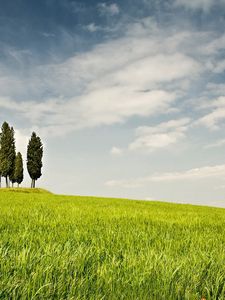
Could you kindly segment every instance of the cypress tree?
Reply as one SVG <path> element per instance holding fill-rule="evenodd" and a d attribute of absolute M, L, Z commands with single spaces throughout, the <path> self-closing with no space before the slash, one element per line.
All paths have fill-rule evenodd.
<path fill-rule="evenodd" d="M 22 182 L 24 177 L 23 172 L 23 161 L 22 156 L 20 152 L 18 152 L 16 156 L 15 164 L 14 179 L 17 184 L 18 184 L 18 188 L 19 186 Z"/>
<path fill-rule="evenodd" d="M 2 176 L 6 178 L 6 187 L 9 187 L 9 183 L 8 179 L 10 175 L 11 177 L 14 171 L 15 161 L 15 144 L 14 131 L 13 127 L 10 128 L 9 124 L 5 121 L 2 126 L 1 141 L 1 149 L 0 153 L 1 159 L 1 172 Z"/>
<path fill-rule="evenodd" d="M 35 188 L 35 181 L 39 178 L 40 178 L 42 174 L 41 171 L 42 165 L 43 150 L 43 146 L 40 137 L 37 136 L 35 132 L 33 132 L 29 141 L 27 148 L 27 169 L 30 176 L 32 180 L 31 184 L 31 188 Z"/>
<path fill-rule="evenodd" d="M 14 140 L 14 141 L 11 146 L 12 158 L 12 168 L 9 175 L 9 179 L 12 184 L 12 188 L 13 187 L 15 182 L 16 182 L 14 174 L 15 174 L 15 168 L 16 158 L 16 154 L 15 139 Z M 12 128 L 11 130 L 13 130 Z"/>

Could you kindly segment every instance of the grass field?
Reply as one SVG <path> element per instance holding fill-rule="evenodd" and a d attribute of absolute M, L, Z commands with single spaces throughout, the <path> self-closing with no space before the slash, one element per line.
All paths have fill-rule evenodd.
<path fill-rule="evenodd" d="M 32 191 L 28 190 L 9 190 L 1 189 L 0 194 L 0 299 L 135 299 L 200 299 L 204 297 L 208 299 L 225 299 L 225 209 L 152 202 L 54 195 L 41 190 Z"/>

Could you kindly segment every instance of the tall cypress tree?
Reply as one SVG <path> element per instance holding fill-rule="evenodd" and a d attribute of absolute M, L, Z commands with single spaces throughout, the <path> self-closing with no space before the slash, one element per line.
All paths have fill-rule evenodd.
<path fill-rule="evenodd" d="M 16 156 L 15 164 L 14 179 L 17 184 L 18 184 L 18 188 L 19 186 L 22 182 L 24 177 L 23 172 L 23 161 L 22 156 L 20 152 L 18 152 Z"/>
<path fill-rule="evenodd" d="M 43 151 L 43 146 L 40 137 L 37 136 L 35 132 L 33 132 L 29 141 L 27 149 L 27 169 L 30 176 L 32 180 L 31 184 L 31 188 L 35 188 L 35 183 L 37 179 L 41 177 L 42 173 L 41 174 L 41 169 L 43 165 L 42 163 Z"/>
<path fill-rule="evenodd" d="M 16 182 L 14 174 L 15 174 L 15 170 L 16 158 L 16 154 L 15 139 L 14 140 L 14 141 L 11 146 L 12 160 L 12 168 L 9 175 L 9 179 L 12 184 L 12 188 L 13 187 L 15 182 Z M 13 129 L 12 127 L 11 130 L 14 130 Z M 14 135 L 14 131 L 13 131 L 13 135 Z"/>
<path fill-rule="evenodd" d="M 9 124 L 5 121 L 2 126 L 1 141 L 1 149 L 0 153 L 1 159 L 1 170 L 2 176 L 6 178 L 6 187 L 9 187 L 9 183 L 8 178 L 12 175 L 14 171 L 15 161 L 15 144 L 14 131 L 13 127 L 10 128 Z"/>

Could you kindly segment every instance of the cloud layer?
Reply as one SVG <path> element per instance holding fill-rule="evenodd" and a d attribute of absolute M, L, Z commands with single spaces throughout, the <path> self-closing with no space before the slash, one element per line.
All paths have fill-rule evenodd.
<path fill-rule="evenodd" d="M 178 100 L 184 98 L 192 80 L 196 80 L 205 70 L 205 67 L 196 55 L 201 49 L 195 49 L 195 55 L 188 47 L 184 47 L 188 38 L 190 39 L 190 46 L 202 37 L 202 33 L 198 35 L 191 32 L 175 32 L 171 29 L 166 32 L 157 27 L 155 22 L 148 18 L 128 25 L 122 37 L 96 46 L 88 52 L 76 55 L 59 64 L 48 65 L 36 67 L 24 73 L 24 77 L 19 77 L 15 74 L 5 74 L 0 77 L 0 84 L 1 92 L 0 107 L 5 110 L 16 110 L 22 118 L 26 118 L 34 128 L 38 124 L 42 124 L 43 130 L 52 134 L 59 135 L 77 129 L 102 125 L 109 125 L 123 122 L 135 116 L 148 116 L 160 114 L 167 114 L 175 108 L 179 107 Z M 12 83 L 15 88 L 11 90 Z"/>
<path fill-rule="evenodd" d="M 224 5 L 225 3 L 225 1 L 223 0 L 176 0 L 175 2 L 175 6 L 179 6 L 184 7 L 188 9 L 194 10 L 198 10 L 199 9 L 204 11 L 205 12 L 209 12 L 210 9 L 215 5 Z"/>
<path fill-rule="evenodd" d="M 139 188 L 144 186 L 148 184 L 149 183 L 155 183 L 159 182 L 160 183 L 171 182 L 190 181 L 192 182 L 196 180 L 200 180 L 216 178 L 220 178 L 220 177 L 225 175 L 225 165 L 217 165 L 213 166 L 205 166 L 188 170 L 181 172 L 171 172 L 159 174 L 155 174 L 151 176 L 133 179 L 127 180 L 110 180 L 105 183 L 107 187 L 111 187 L 134 188 Z"/>

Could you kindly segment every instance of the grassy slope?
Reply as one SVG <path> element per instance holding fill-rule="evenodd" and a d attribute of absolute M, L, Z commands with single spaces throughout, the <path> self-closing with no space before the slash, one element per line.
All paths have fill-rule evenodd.
<path fill-rule="evenodd" d="M 41 190 L 31 193 L 28 189 L 20 192 L 0 190 L 0 299 L 135 299 L 201 299 L 202 295 L 209 299 L 225 299 L 225 210 L 223 209 L 161 203 L 85 197 L 75 197 L 54 195 Z"/>

